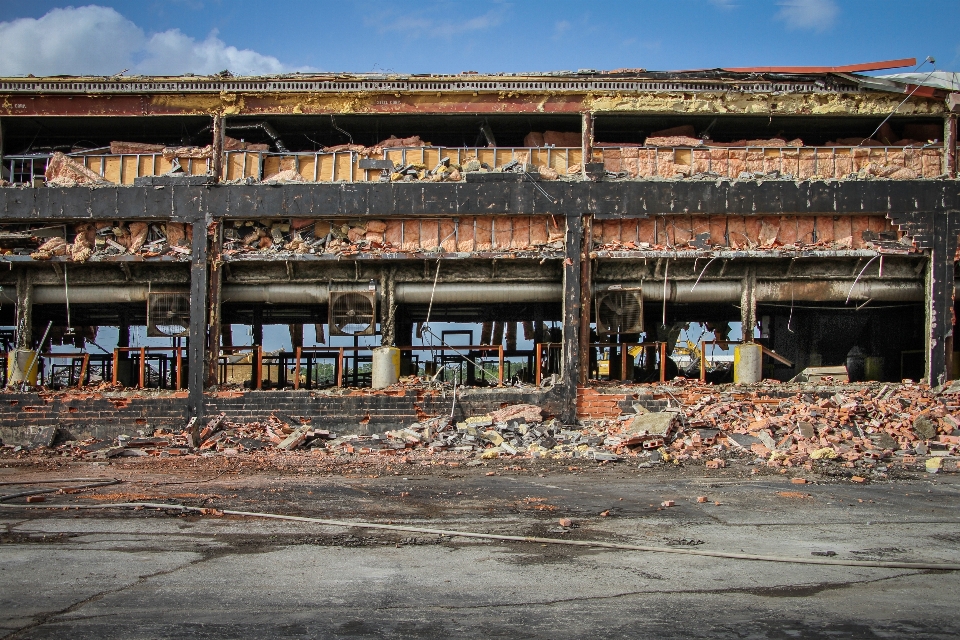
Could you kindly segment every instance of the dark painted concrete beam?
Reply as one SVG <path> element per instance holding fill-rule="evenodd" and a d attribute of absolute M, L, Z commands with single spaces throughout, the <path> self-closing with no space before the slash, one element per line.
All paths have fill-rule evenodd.
<path fill-rule="evenodd" d="M 950 180 L 795 182 L 778 181 L 748 182 L 651 181 L 647 182 L 547 182 L 431 184 L 352 183 L 348 184 L 244 185 L 139 187 L 0 189 L 0 220 L 116 218 L 129 219 L 146 218 L 190 221 L 203 216 L 244 218 L 279 217 L 455 215 L 544 214 L 566 215 L 592 214 L 599 218 L 632 218 L 655 214 L 758 214 L 825 213 L 846 214 L 923 212 L 960 208 L 960 183 Z"/>

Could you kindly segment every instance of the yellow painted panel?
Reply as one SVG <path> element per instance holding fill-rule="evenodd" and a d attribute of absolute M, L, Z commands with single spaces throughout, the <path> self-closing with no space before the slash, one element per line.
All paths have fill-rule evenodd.
<path fill-rule="evenodd" d="M 323 182 L 327 182 L 332 181 L 333 165 L 333 154 L 322 154 L 318 156 L 319 167 L 318 176 L 318 181 Z"/>
<path fill-rule="evenodd" d="M 495 149 L 489 148 L 477 148 L 477 156 L 481 164 L 486 163 L 492 168 L 496 166 L 495 153 Z"/>
<path fill-rule="evenodd" d="M 244 177 L 253 177 L 257 179 L 262 179 L 262 171 L 260 165 L 260 155 L 252 153 L 245 153 L 245 172 Z"/>
<path fill-rule="evenodd" d="M 280 157 L 276 156 L 265 156 L 263 164 L 263 174 L 262 179 L 266 179 L 280 172 Z"/>
<path fill-rule="evenodd" d="M 351 167 L 353 160 L 353 154 L 349 152 L 336 153 L 336 175 L 335 179 L 338 181 L 347 181 L 351 180 Z"/>
<path fill-rule="evenodd" d="M 139 168 L 138 163 L 138 157 L 135 155 L 125 155 L 120 157 L 122 162 L 121 184 L 132 185 L 135 179 L 138 175 Z"/>
<path fill-rule="evenodd" d="M 155 171 L 155 163 L 158 155 L 144 155 L 139 157 L 138 170 L 138 176 L 150 176 L 157 175 Z"/>
<path fill-rule="evenodd" d="M 105 166 L 103 174 L 104 179 L 115 184 L 120 184 L 120 156 L 104 156 L 101 160 L 105 162 Z"/>
<path fill-rule="evenodd" d="M 423 149 L 424 163 L 430 171 L 439 164 L 440 158 L 440 149 L 436 148 L 427 148 Z"/>
<path fill-rule="evenodd" d="M 398 167 L 403 164 L 403 152 L 399 150 L 387 150 L 386 153 L 386 158 L 384 159 L 390 160 Z"/>
<path fill-rule="evenodd" d="M 226 154 L 225 175 L 225 180 L 240 180 L 246 177 L 245 172 L 246 153 L 240 152 L 230 152 Z"/>
<path fill-rule="evenodd" d="M 689 149 L 676 149 L 674 155 L 674 161 L 676 164 L 685 165 L 689 166 L 692 165 L 692 151 Z"/>
<path fill-rule="evenodd" d="M 571 166 L 575 164 L 581 164 L 583 156 L 582 148 L 573 148 L 569 150 L 568 162 Z"/>
<path fill-rule="evenodd" d="M 314 172 L 317 165 L 317 157 L 314 155 L 310 156 L 299 156 L 299 173 L 308 181 L 314 181 Z"/>

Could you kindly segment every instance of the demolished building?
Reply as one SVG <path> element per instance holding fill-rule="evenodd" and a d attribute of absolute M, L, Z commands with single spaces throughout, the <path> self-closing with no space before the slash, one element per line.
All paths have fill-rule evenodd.
<path fill-rule="evenodd" d="M 956 178 L 958 93 L 858 74 L 884 65 L 849 68 L 721 70 L 669 73 L 635 70 L 453 76 L 352 74 L 233 77 L 0 79 L 0 261 L 0 312 L 6 392 L 0 399 L 0 433 L 5 439 L 29 426 L 69 425 L 80 435 L 112 436 L 122 431 L 182 428 L 187 421 L 224 413 L 233 421 L 258 420 L 274 412 L 363 429 L 390 428 L 453 412 L 456 419 L 489 413 L 509 404 L 533 403 L 565 425 L 590 416 L 597 389 L 686 378 L 724 382 L 731 370 L 707 354 L 739 342 L 759 345 L 763 379 L 787 381 L 821 367 L 841 367 L 855 380 L 944 382 L 956 377 L 953 336 L 960 192 Z M 267 352 L 262 335 L 269 324 L 289 327 L 291 349 Z M 131 326 L 168 341 L 169 346 L 131 345 Z M 93 348 L 101 327 L 117 327 L 116 347 Z M 234 345 L 232 326 L 250 327 L 250 344 Z M 678 337 L 691 324 L 703 330 L 689 345 Z"/>

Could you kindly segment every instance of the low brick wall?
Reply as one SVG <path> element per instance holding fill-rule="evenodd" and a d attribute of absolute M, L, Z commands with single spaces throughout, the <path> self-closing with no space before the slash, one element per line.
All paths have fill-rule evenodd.
<path fill-rule="evenodd" d="M 212 393 L 207 396 L 205 406 L 208 415 L 224 412 L 230 421 L 249 422 L 267 419 L 272 413 L 287 421 L 309 420 L 310 424 L 344 433 L 369 433 L 398 428 L 431 417 L 450 414 L 454 396 L 433 390 L 365 391 L 357 390 L 341 393 L 316 393 L 308 391 L 265 391 Z M 140 431 L 150 433 L 156 429 L 180 430 L 184 427 L 187 407 L 187 393 L 149 393 L 124 392 L 120 393 L 70 393 L 64 394 L 0 393 L 0 436 L 4 443 L 27 443 L 42 426 L 57 426 L 66 431 L 73 440 L 94 437 L 108 439 L 123 433 L 133 435 Z M 498 389 L 470 389 L 458 394 L 453 416 L 460 421 L 471 415 L 481 415 L 510 404 L 529 403 L 541 406 L 546 416 L 559 413 L 558 395 L 550 390 Z"/>

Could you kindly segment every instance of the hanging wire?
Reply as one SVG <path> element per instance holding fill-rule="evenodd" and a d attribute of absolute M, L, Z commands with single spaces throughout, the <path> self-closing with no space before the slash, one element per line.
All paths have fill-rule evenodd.
<path fill-rule="evenodd" d="M 935 61 L 933 58 L 928 56 L 915 70 L 917 70 L 928 62 L 934 65 L 934 69 L 922 80 L 915 87 L 903 100 L 880 124 L 869 137 L 862 140 L 858 146 L 862 146 L 865 140 L 873 138 L 893 115 L 901 108 L 923 84 L 927 80 L 936 72 Z"/>

